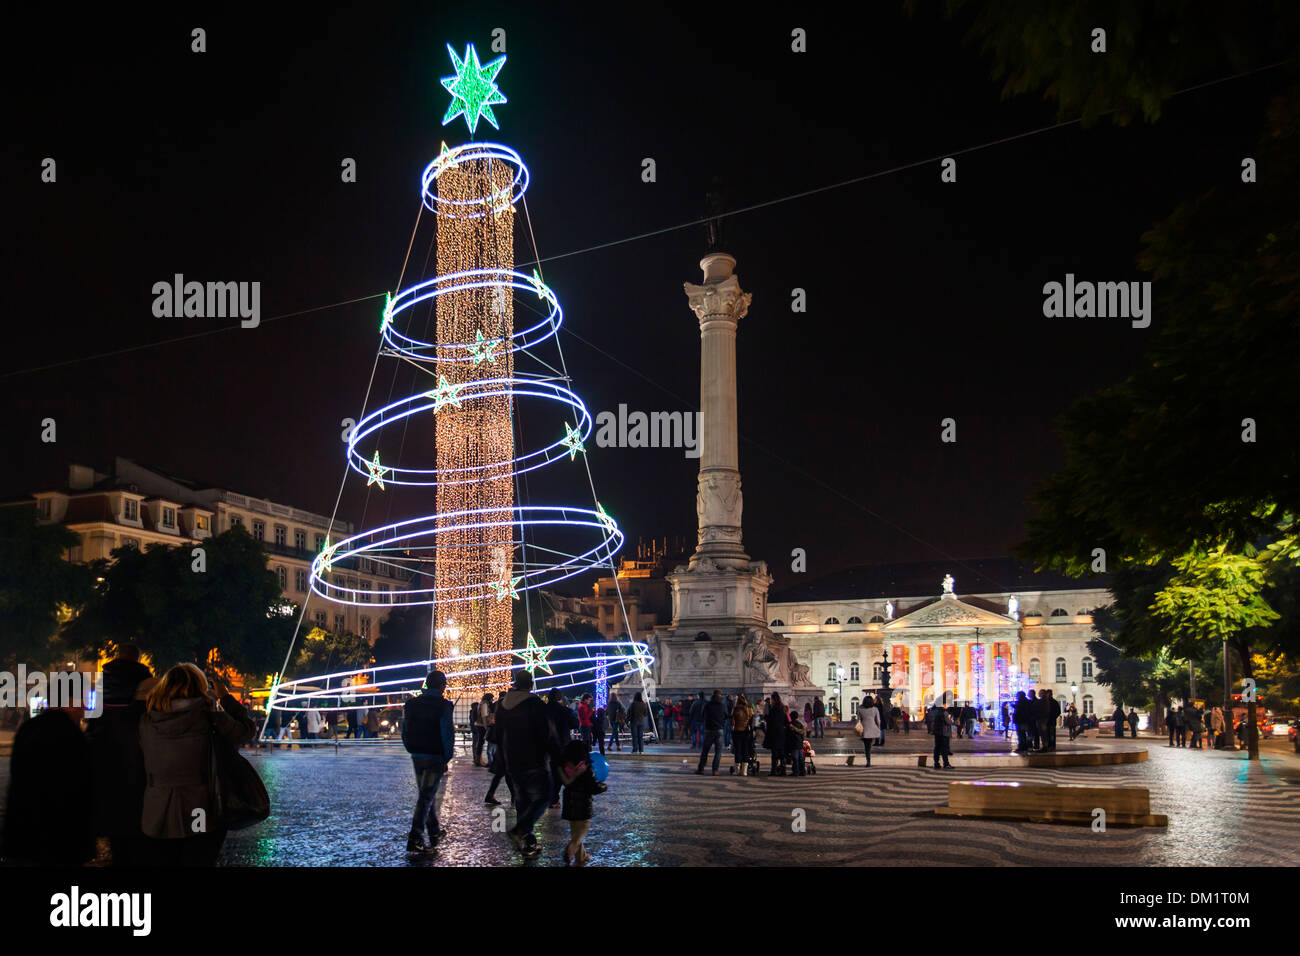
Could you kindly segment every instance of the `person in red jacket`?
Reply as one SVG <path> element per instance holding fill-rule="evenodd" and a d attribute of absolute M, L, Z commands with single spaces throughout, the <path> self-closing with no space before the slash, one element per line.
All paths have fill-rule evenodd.
<path fill-rule="evenodd" d="M 579 728 L 583 742 L 590 748 L 593 743 L 593 726 L 594 708 L 592 695 L 586 694 L 581 699 L 578 706 L 578 712 Z"/>
<path fill-rule="evenodd" d="M 663 724 L 663 728 L 662 732 L 666 741 L 672 741 L 674 738 L 674 732 L 678 714 L 678 708 L 670 699 L 666 699 L 663 704 L 661 714 Z"/>

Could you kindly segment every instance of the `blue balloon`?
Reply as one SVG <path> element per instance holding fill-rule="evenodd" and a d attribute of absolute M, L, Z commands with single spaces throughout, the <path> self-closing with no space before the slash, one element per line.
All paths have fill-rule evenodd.
<path fill-rule="evenodd" d="M 604 782 L 609 774 L 609 763 L 604 755 L 597 753 L 593 753 L 589 757 L 595 778 L 599 782 Z"/>

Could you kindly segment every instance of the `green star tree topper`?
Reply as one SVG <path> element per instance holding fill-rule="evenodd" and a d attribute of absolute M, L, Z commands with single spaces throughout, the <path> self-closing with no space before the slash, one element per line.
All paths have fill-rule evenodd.
<path fill-rule="evenodd" d="M 495 128 L 499 127 L 492 108 L 492 104 L 503 104 L 508 102 L 494 80 L 506 61 L 505 55 L 500 56 L 484 65 L 480 64 L 476 49 L 472 44 L 467 45 L 464 59 L 458 57 L 453 47 L 448 43 L 447 48 L 456 74 L 441 79 L 442 84 L 453 97 L 442 122 L 444 126 L 463 114 L 472 137 L 475 132 L 480 115 Z"/>

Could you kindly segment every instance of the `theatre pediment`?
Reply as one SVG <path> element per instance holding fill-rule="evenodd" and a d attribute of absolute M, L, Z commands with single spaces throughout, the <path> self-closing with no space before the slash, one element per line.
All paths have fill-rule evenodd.
<path fill-rule="evenodd" d="M 933 627 L 1019 627 L 1019 622 L 1012 618 L 977 607 L 949 597 L 943 598 L 884 625 L 883 630 L 892 631 Z"/>

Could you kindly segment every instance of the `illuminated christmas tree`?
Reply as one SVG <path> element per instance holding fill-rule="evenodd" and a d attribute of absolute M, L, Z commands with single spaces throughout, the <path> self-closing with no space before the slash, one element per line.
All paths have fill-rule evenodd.
<path fill-rule="evenodd" d="M 568 388 L 562 353 L 556 366 L 539 358 L 539 345 L 559 350 L 554 338 L 563 318 L 558 299 L 535 268 L 529 275 L 515 271 L 515 223 L 530 176 L 519 154 L 504 145 L 472 141 L 443 149 L 422 173 L 423 208 L 436 216 L 436 274 L 387 296 L 380 321 L 380 359 L 418 368 L 424 388 L 363 415 L 349 436 L 346 461 L 375 494 L 406 486 L 433 489 L 433 513 L 372 528 L 324 546 L 310 569 L 314 593 L 350 605 L 433 605 L 433 662 L 449 675 L 449 695 L 467 698 L 509 686 L 511 669 L 523 667 L 541 679 L 587 680 L 613 665 L 647 671 L 651 660 L 643 643 L 569 645 L 582 659 L 547 660 L 556 649 L 537 646 L 530 631 L 525 649 L 513 649 L 513 615 L 521 594 L 597 568 L 610 569 L 624 536 L 592 493 L 591 507 L 536 505 L 520 501 L 519 475 L 553 463 L 572 467 L 585 455 L 594 420 L 579 397 Z M 463 117 L 472 137 L 481 118 L 497 128 L 493 106 L 507 102 L 496 83 L 506 57 L 483 64 L 472 45 L 462 58 L 448 45 L 455 73 L 441 81 L 453 98 L 442 124 Z M 306 701 L 329 708 L 339 675 L 317 675 L 281 684 L 276 695 L 283 709 L 301 709 Z M 406 694 L 431 660 L 396 666 L 419 670 L 417 674 L 375 675 L 373 704 Z M 554 423 L 549 432 L 519 442 L 518 402 L 540 403 Z M 408 583 L 387 591 L 364 589 L 346 569 L 386 568 Z M 409 449 L 407 429 L 425 415 L 434 417 L 434 448 Z M 515 368 L 520 357 L 536 359 L 537 373 Z M 591 480 L 584 459 L 574 477 Z M 549 664 L 576 665 L 553 672 Z"/>

